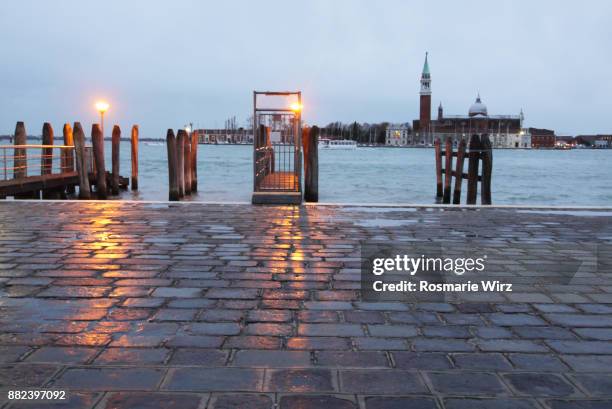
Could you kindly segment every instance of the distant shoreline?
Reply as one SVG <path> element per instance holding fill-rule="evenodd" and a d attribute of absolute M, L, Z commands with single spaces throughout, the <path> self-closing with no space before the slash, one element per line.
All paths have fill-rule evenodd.
<path fill-rule="evenodd" d="M 608 150 L 612 151 L 612 149 L 608 148 L 587 147 L 566 149 L 562 148 L 552 148 L 548 147 L 544 148 L 536 148 L 532 147 L 530 148 L 494 148 L 494 150 L 558 150 L 562 151 L 577 150 Z M 360 148 L 374 148 L 407 149 L 433 149 L 433 146 L 411 145 L 404 146 L 382 145 L 356 145 Z M 252 145 L 252 143 L 199 143 L 199 145 L 244 146 Z M 143 142 L 166 143 L 165 139 L 145 138 L 139 138 L 139 142 Z M 10 141 L 12 137 L 11 135 L 0 135 L 0 141 Z M 28 135 L 28 138 L 35 140 L 42 140 L 42 136 Z M 121 142 L 131 142 L 131 138 L 120 138 Z M 104 141 L 111 141 L 111 137 L 106 137 Z M 90 140 L 90 138 L 86 138 L 86 140 Z"/>

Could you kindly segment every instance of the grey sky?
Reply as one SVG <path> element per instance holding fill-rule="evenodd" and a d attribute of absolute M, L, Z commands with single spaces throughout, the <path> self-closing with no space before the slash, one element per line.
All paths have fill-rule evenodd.
<path fill-rule="evenodd" d="M 306 121 L 323 125 L 331 121 L 406 122 L 418 117 L 418 81 L 426 49 L 430 52 L 433 115 L 440 100 L 448 114 L 465 114 L 479 90 L 491 114 L 517 114 L 523 107 L 527 126 L 550 127 L 561 133 L 612 132 L 611 109 L 612 73 L 612 3 L 607 1 L 509 1 L 505 2 L 431 1 L 222 1 L 82 1 L 8 0 L 0 2 L 0 134 L 12 133 L 17 120 L 25 120 L 29 133 L 39 134 L 43 121 L 51 121 L 58 131 L 63 122 L 79 120 L 88 126 L 98 119 L 92 105 L 97 98 L 106 98 L 111 104 L 107 123 L 118 123 L 124 127 L 139 122 L 144 137 L 164 137 L 167 127 L 177 128 L 190 121 L 205 127 L 222 126 L 224 119 L 235 114 L 242 125 L 251 110 L 252 90 L 303 90 Z"/>

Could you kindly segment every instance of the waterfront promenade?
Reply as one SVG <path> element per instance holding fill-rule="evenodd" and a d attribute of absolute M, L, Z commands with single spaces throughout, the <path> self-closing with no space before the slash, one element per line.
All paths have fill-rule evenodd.
<path fill-rule="evenodd" d="M 19 202 L 0 202 L 0 402 L 0 408 L 45 408 L 43 402 L 9 402 L 4 391 L 28 388 L 66 390 L 70 400 L 59 408 L 101 408 L 380 409 L 478 409 L 482 408 L 599 409 L 612 407 L 612 274 L 582 272 L 563 283 L 515 284 L 513 293 L 477 293 L 459 303 L 448 300 L 413 302 L 365 302 L 360 299 L 360 242 L 377 241 L 415 243 L 442 241 L 450 245 L 474 238 L 494 246 L 511 264 L 526 260 L 537 267 L 538 255 L 521 258 L 518 247 L 539 246 L 563 260 L 573 248 L 594 244 L 607 259 L 612 241 L 612 211 L 527 211 L 499 208 L 473 209 L 331 206 L 266 206 L 188 203 L 82 202 Z"/>

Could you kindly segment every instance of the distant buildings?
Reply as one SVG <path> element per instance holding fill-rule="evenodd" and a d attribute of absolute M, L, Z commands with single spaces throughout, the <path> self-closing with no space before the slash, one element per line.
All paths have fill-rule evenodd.
<path fill-rule="evenodd" d="M 528 128 L 528 131 L 531 135 L 531 146 L 534 148 L 554 148 L 556 144 L 556 138 L 554 130 L 535 128 Z"/>
<path fill-rule="evenodd" d="M 574 138 L 575 144 L 597 148 L 612 148 L 612 134 L 598 134 L 596 135 L 578 135 Z"/>
<path fill-rule="evenodd" d="M 438 108 L 438 114 L 436 119 L 431 119 L 431 78 L 427 55 L 426 55 L 421 78 L 420 103 L 420 112 L 419 119 L 413 121 L 413 133 L 410 143 L 416 145 L 429 145 L 439 138 L 443 143 L 450 138 L 455 145 L 459 139 L 467 139 L 475 132 L 475 124 L 474 120 L 478 119 L 478 129 L 487 133 L 494 148 L 531 148 L 530 134 L 522 128 L 524 118 L 522 111 L 517 115 L 489 115 L 486 105 L 482 101 L 479 95 L 469 109 L 467 115 L 445 115 L 441 102 Z"/>
<path fill-rule="evenodd" d="M 409 124 L 391 124 L 386 128 L 386 133 L 385 144 L 389 146 L 406 146 L 411 144 L 410 136 L 412 132 L 411 128 Z"/>
<path fill-rule="evenodd" d="M 194 131 L 198 134 L 198 140 L 200 144 L 244 144 L 253 142 L 252 130 L 241 128 L 236 129 L 198 129 Z"/>
<path fill-rule="evenodd" d="M 562 135 L 556 135 L 554 131 L 549 129 L 529 128 L 528 130 L 531 135 L 532 143 L 532 147 L 542 149 L 563 148 L 586 147 L 591 148 L 608 149 L 612 148 L 612 134 L 582 135 L 572 136 Z"/>

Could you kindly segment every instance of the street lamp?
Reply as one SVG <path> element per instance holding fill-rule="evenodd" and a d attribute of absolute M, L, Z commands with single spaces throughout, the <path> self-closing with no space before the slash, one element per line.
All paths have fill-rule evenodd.
<path fill-rule="evenodd" d="M 290 105 L 290 109 L 296 113 L 302 112 L 303 106 L 302 104 L 298 102 L 295 102 Z"/>
<path fill-rule="evenodd" d="M 100 114 L 101 122 L 101 127 L 102 135 L 104 135 L 104 113 L 108 110 L 109 106 L 108 102 L 103 101 L 100 101 L 96 102 L 95 106 L 97 110 Z"/>

